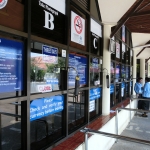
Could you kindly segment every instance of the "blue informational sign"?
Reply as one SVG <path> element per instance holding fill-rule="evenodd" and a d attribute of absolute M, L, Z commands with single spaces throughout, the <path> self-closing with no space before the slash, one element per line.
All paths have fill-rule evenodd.
<path fill-rule="evenodd" d="M 77 72 L 73 69 L 70 69 L 69 72 L 69 84 L 70 86 L 74 86 L 75 84 L 75 78 L 77 74 L 78 72 L 78 74 L 80 78 L 80 85 L 84 85 L 87 84 L 87 58 L 84 56 L 80 56 L 72 54 L 69 54 L 69 67 L 74 67 L 77 71 Z"/>
<path fill-rule="evenodd" d="M 123 81 L 121 84 L 121 88 L 125 88 L 125 83 Z"/>
<path fill-rule="evenodd" d="M 46 82 L 48 84 L 57 84 L 57 86 L 59 82 L 58 79 L 47 79 Z"/>
<path fill-rule="evenodd" d="M 0 38 L 0 93 L 11 92 L 19 91 L 23 90 L 23 56 L 23 52 L 24 46 L 22 42 L 15 41 L 2 38 Z"/>
<path fill-rule="evenodd" d="M 110 87 L 110 94 L 114 93 L 114 84 L 111 84 Z"/>
<path fill-rule="evenodd" d="M 64 108 L 64 96 L 62 95 L 58 95 L 60 96 L 54 96 L 47 98 L 43 98 L 35 100 L 32 101 L 30 105 L 30 121 L 31 121 L 42 118 L 43 117 L 59 112 L 61 112 Z"/>
<path fill-rule="evenodd" d="M 92 58 L 92 67 L 94 68 L 98 68 L 98 58 Z"/>
<path fill-rule="evenodd" d="M 42 53 L 46 55 L 54 56 L 58 56 L 58 48 L 53 47 L 45 45 L 42 45 Z"/>
<path fill-rule="evenodd" d="M 99 88 L 90 89 L 90 101 L 95 100 L 101 97 L 101 94 L 102 88 L 99 87 Z"/>

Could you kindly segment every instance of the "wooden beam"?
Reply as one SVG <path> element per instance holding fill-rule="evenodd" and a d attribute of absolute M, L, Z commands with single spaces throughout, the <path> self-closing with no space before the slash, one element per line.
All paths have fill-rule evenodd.
<path fill-rule="evenodd" d="M 147 11 L 145 12 L 134 13 L 129 17 L 136 17 L 143 16 L 150 15 L 150 11 Z"/>
<path fill-rule="evenodd" d="M 142 48 L 142 50 L 135 56 L 137 57 L 143 52 L 145 48 L 148 48 L 146 47 Z M 144 45 L 149 44 L 150 44 L 150 39 L 149 41 Z"/>
<path fill-rule="evenodd" d="M 137 12 L 141 11 L 142 10 L 148 6 L 149 4 L 150 6 L 150 2 L 149 2 L 136 11 Z"/>
<path fill-rule="evenodd" d="M 146 64 L 150 58 L 150 56 L 147 60 L 146 58 Z"/>
<path fill-rule="evenodd" d="M 144 0 L 139 0 L 127 15 L 126 14 L 123 16 L 122 17 L 120 21 L 121 22 L 118 22 L 115 28 L 112 32 L 110 36 L 111 39 L 122 26 L 124 23 L 125 25 L 125 23 L 133 13 L 137 10 Z"/>
<path fill-rule="evenodd" d="M 137 57 L 143 52 L 146 47 L 145 47 L 135 56 Z"/>

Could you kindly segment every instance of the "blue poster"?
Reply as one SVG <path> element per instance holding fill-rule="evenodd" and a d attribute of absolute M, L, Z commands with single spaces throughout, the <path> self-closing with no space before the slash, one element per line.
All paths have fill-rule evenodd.
<path fill-rule="evenodd" d="M 125 82 L 122 82 L 121 84 L 121 88 L 125 88 Z"/>
<path fill-rule="evenodd" d="M 102 88 L 99 87 L 99 88 L 90 89 L 90 101 L 95 100 L 101 97 L 101 94 Z"/>
<path fill-rule="evenodd" d="M 61 112 L 64 108 L 64 96 L 62 95 L 60 96 L 54 96 L 46 98 L 36 99 L 38 100 L 33 100 L 30 105 L 30 121 L 31 121 L 42 118 L 43 117 L 59 112 Z"/>
<path fill-rule="evenodd" d="M 114 93 L 114 84 L 111 84 L 110 87 L 110 94 Z"/>
<path fill-rule="evenodd" d="M 77 55 L 71 54 L 69 54 L 69 67 L 73 67 L 78 71 L 76 72 L 75 70 L 71 68 L 71 70 L 70 68 L 68 75 L 69 73 L 69 84 L 70 86 L 74 86 L 75 84 L 75 78 L 77 74 L 78 72 L 78 74 L 80 78 L 80 85 L 84 85 L 87 84 L 87 58 L 84 56 Z"/>
<path fill-rule="evenodd" d="M 11 92 L 19 91 L 23 90 L 23 56 L 23 52 L 24 46 L 22 42 L 15 41 L 2 38 L 0 38 L 0 93 Z"/>

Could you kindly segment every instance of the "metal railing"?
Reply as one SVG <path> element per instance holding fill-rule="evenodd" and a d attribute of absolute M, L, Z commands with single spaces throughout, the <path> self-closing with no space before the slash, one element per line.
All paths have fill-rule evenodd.
<path fill-rule="evenodd" d="M 129 105 L 129 108 L 125 108 L 119 107 L 121 108 L 116 108 L 115 122 L 116 128 L 116 134 L 114 134 L 98 131 L 87 128 L 85 128 L 79 131 L 85 133 L 85 150 L 88 150 L 88 134 L 99 134 L 109 137 L 115 138 L 117 142 L 118 138 L 119 139 L 131 142 L 135 142 L 136 143 L 150 145 L 150 141 L 138 139 L 137 138 L 133 138 L 124 136 L 118 135 L 118 111 L 121 110 L 125 110 L 130 111 L 130 122 L 131 120 L 131 111 L 142 112 L 150 112 L 150 110 L 135 109 L 131 108 L 131 105 L 132 101 L 136 100 L 149 101 L 150 103 L 150 99 L 138 98 L 135 96 L 135 98 L 132 94 Z"/>
<path fill-rule="evenodd" d="M 88 150 L 88 134 L 98 134 L 113 138 L 118 139 L 125 140 L 126 141 L 133 142 L 141 144 L 150 145 L 150 141 L 138 139 L 125 136 L 123 136 L 115 134 L 103 132 L 94 130 L 87 128 L 85 128 L 79 131 L 82 132 L 85 134 L 85 150 Z"/>

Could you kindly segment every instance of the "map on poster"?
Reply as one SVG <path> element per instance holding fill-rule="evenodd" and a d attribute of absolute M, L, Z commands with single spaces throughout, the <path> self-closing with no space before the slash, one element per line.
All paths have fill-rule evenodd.
<path fill-rule="evenodd" d="M 23 90 L 23 54 L 23 49 L 24 47 L 22 42 L 15 41 L 2 38 L 0 38 L 0 93 L 8 92 L 12 92 L 19 91 Z"/>
<path fill-rule="evenodd" d="M 69 54 L 69 67 L 74 67 L 77 71 L 77 72 L 73 69 L 71 69 L 73 68 L 69 69 L 69 86 L 74 86 L 75 84 L 75 78 L 77 74 L 78 72 L 78 74 L 80 78 L 80 85 L 84 85 L 87 84 L 87 58 L 84 56 L 79 55 Z"/>
<path fill-rule="evenodd" d="M 59 112 L 61 112 L 64 108 L 64 96 L 62 95 L 58 95 L 60 96 L 54 96 L 46 98 L 37 99 L 32 101 L 30 105 L 30 121 L 31 121 L 42 118 L 43 117 Z"/>
<path fill-rule="evenodd" d="M 85 45 L 85 19 L 84 19 L 72 11 L 71 12 L 71 41 L 82 45 Z"/>

